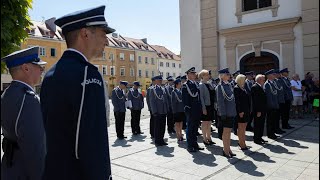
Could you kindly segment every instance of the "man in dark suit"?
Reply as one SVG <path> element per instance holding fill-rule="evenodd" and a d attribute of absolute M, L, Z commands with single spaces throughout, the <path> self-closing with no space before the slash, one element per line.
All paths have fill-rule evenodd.
<path fill-rule="evenodd" d="M 251 90 L 252 104 L 254 119 L 254 142 L 257 144 L 263 144 L 267 142 L 268 141 L 263 140 L 262 138 L 264 130 L 265 119 L 266 115 L 267 103 L 267 98 L 265 93 L 263 89 L 263 86 L 265 82 L 265 76 L 261 74 L 260 74 L 256 76 L 256 83 L 252 86 Z"/>

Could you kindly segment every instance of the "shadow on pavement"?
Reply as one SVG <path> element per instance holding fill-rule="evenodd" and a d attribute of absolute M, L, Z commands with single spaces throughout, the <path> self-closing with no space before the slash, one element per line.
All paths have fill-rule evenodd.
<path fill-rule="evenodd" d="M 174 151 L 174 147 L 162 146 L 158 146 L 157 148 L 156 146 L 156 150 L 155 154 L 164 156 L 165 157 L 174 157 L 174 155 L 172 154 Z"/>
<path fill-rule="evenodd" d="M 129 147 L 132 145 L 127 144 L 127 141 L 126 140 L 122 140 L 116 139 L 113 145 L 111 146 L 115 147 L 119 146 L 124 147 Z"/>
<path fill-rule="evenodd" d="M 252 161 L 248 160 L 242 160 L 234 164 L 234 167 L 239 171 L 243 173 L 245 173 L 249 175 L 257 177 L 261 177 L 266 176 L 263 173 L 256 170 L 257 168 L 257 167 Z M 234 160 L 228 160 L 230 162 Z M 237 158 L 233 158 L 231 159 L 235 159 Z"/>
<path fill-rule="evenodd" d="M 218 165 L 215 163 L 213 163 L 217 160 L 216 159 L 213 155 L 204 153 L 202 151 L 198 151 L 194 153 L 192 153 L 193 161 L 195 164 L 208 166 L 209 167 L 213 167 Z"/>
<path fill-rule="evenodd" d="M 128 140 L 128 142 L 132 142 L 136 141 L 140 142 L 144 142 L 146 137 L 148 136 L 142 135 L 133 135 L 132 134 L 131 139 Z"/>
<path fill-rule="evenodd" d="M 286 154 L 296 154 L 292 152 L 287 151 L 289 150 L 279 145 L 268 144 L 267 146 L 264 146 L 265 148 L 270 150 L 271 152 L 281 154 L 285 153 Z"/>
<path fill-rule="evenodd" d="M 259 151 L 253 152 L 249 150 L 248 151 L 244 151 L 244 154 L 250 158 L 251 158 L 255 161 L 262 162 L 275 163 L 275 161 L 271 160 L 269 156 L 268 157 L 265 153 L 257 152 Z"/>
<path fill-rule="evenodd" d="M 294 147 L 305 149 L 306 149 L 310 148 L 306 146 L 301 146 L 301 144 L 293 140 L 289 139 L 282 139 L 277 142 L 282 142 L 285 146 Z"/>

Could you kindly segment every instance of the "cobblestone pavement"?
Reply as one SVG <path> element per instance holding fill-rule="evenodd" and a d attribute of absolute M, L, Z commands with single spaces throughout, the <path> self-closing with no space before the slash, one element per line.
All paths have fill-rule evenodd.
<path fill-rule="evenodd" d="M 262 146 L 253 143 L 253 133 L 246 131 L 247 139 L 247 145 L 252 147 L 247 151 L 242 151 L 237 148 L 237 136 L 232 134 L 231 150 L 238 155 L 229 160 L 222 156 L 222 141 L 218 139 L 216 128 L 212 134 L 213 140 L 217 144 L 210 147 L 206 147 L 204 151 L 200 151 L 195 153 L 189 153 L 186 149 L 186 141 L 178 144 L 174 135 L 169 135 L 166 131 L 165 138 L 169 145 L 156 148 L 149 136 L 149 114 L 142 115 L 141 123 L 141 127 L 145 134 L 137 136 L 132 136 L 129 119 L 127 111 L 127 117 L 125 127 L 125 134 L 128 138 L 125 140 L 117 140 L 114 125 L 109 126 L 109 133 L 110 153 L 112 165 L 112 173 L 114 179 L 135 179 L 139 180 L 150 179 L 167 179 L 192 180 L 221 179 L 225 180 L 240 179 L 266 179 L 270 180 L 291 179 L 304 179 L 308 180 L 319 179 L 319 122 L 307 117 L 304 119 L 290 120 L 290 124 L 294 126 L 294 129 L 288 130 L 279 139 L 274 140 L 263 137 L 270 142 Z M 199 135 L 198 140 L 200 146 L 205 147 L 202 142 L 202 137 Z"/>

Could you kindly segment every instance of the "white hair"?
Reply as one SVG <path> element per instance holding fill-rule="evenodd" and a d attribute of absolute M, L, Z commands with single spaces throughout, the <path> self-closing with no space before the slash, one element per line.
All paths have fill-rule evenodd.
<path fill-rule="evenodd" d="M 265 75 L 259 74 L 255 77 L 255 80 L 256 82 L 260 80 L 258 79 L 265 78 Z"/>

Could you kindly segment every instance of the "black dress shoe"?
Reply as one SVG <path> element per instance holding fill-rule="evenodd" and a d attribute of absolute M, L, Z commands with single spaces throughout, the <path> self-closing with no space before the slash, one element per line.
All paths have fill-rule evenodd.
<path fill-rule="evenodd" d="M 201 133 L 197 132 L 196 135 L 198 136 L 203 135 Z"/>
<path fill-rule="evenodd" d="M 223 150 L 223 156 L 228 158 L 232 158 L 231 154 L 226 154 Z"/>
<path fill-rule="evenodd" d="M 276 130 L 275 133 L 278 134 L 284 134 L 285 131 L 280 130 Z"/>
<path fill-rule="evenodd" d="M 208 142 L 212 145 L 217 143 L 214 143 L 216 142 L 210 141 Z"/>
<path fill-rule="evenodd" d="M 193 147 L 189 147 L 187 148 L 188 152 L 197 152 L 197 150 Z"/>
<path fill-rule="evenodd" d="M 125 136 L 118 136 L 118 139 L 122 140 L 123 139 L 128 138 Z"/>
<path fill-rule="evenodd" d="M 238 144 L 239 148 L 240 146 L 240 150 L 248 150 L 250 148 L 246 147 L 241 147 L 239 143 Z"/>
<path fill-rule="evenodd" d="M 208 141 L 204 141 L 203 139 L 203 143 L 207 146 L 212 144 Z"/>
<path fill-rule="evenodd" d="M 201 147 L 197 147 L 197 150 L 203 150 L 205 149 Z"/>
<path fill-rule="evenodd" d="M 138 132 L 138 134 L 144 134 L 144 132 Z"/>
<path fill-rule="evenodd" d="M 269 139 L 273 139 L 274 140 L 278 138 L 278 136 L 274 135 L 272 136 L 268 136 Z"/>
<path fill-rule="evenodd" d="M 156 147 L 165 145 L 161 143 L 155 143 L 155 145 Z"/>
<path fill-rule="evenodd" d="M 289 130 L 290 129 L 293 129 L 295 127 L 288 125 Z"/>
<path fill-rule="evenodd" d="M 168 145 L 168 143 L 164 142 L 160 143 L 163 145 Z"/>

